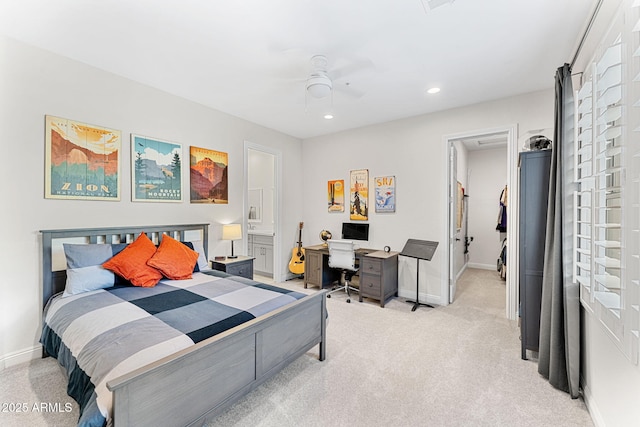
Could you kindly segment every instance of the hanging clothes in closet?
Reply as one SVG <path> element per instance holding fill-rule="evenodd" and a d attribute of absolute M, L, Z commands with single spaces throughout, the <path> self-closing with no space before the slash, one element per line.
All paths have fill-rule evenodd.
<path fill-rule="evenodd" d="M 501 193 L 500 198 L 500 207 L 497 222 L 496 230 L 500 232 L 507 232 L 507 186 L 505 186 Z"/>

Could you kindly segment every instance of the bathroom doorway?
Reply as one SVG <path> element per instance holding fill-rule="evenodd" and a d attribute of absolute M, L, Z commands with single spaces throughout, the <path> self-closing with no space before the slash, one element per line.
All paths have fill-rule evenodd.
<path fill-rule="evenodd" d="M 280 266 L 278 221 L 279 215 L 277 202 L 279 190 L 278 172 L 280 167 L 280 152 L 271 148 L 245 142 L 244 230 L 246 230 L 247 254 L 254 257 L 254 276 L 259 276 L 267 281 L 271 280 L 276 281 L 280 278 L 281 272 Z"/>

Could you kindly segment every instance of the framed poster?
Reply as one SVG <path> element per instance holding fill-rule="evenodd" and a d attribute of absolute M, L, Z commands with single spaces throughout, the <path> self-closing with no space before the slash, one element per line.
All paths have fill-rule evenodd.
<path fill-rule="evenodd" d="M 396 205 L 395 194 L 395 176 L 374 177 L 375 189 L 375 209 L 376 213 L 395 212 Z"/>
<path fill-rule="evenodd" d="M 119 163 L 121 146 L 121 131 L 71 120 L 47 115 L 45 142 L 46 149 L 45 162 L 45 198 L 62 199 L 103 200 L 120 201 Z"/>
<path fill-rule="evenodd" d="M 350 173 L 350 220 L 368 220 L 368 179 L 369 175 L 367 169 L 362 169 L 360 170 L 352 170 Z"/>
<path fill-rule="evenodd" d="M 193 147 L 190 147 L 190 193 L 191 203 L 228 204 L 228 154 L 223 152 L 203 148 Z"/>
<path fill-rule="evenodd" d="M 329 180 L 328 183 L 328 212 L 344 212 L 344 180 Z"/>
<path fill-rule="evenodd" d="M 154 138 L 131 134 L 132 183 L 132 201 L 171 202 L 182 202 L 181 164 L 182 160 L 182 145 L 177 143 L 165 141 Z"/>

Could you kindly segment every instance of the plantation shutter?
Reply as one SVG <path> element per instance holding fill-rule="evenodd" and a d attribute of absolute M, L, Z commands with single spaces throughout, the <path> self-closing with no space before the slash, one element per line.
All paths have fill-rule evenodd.
<path fill-rule="evenodd" d="M 627 10 L 623 6 L 590 69 L 584 73 L 581 86 L 577 94 L 576 119 L 575 174 L 578 189 L 574 193 L 574 281 L 580 284 L 580 297 L 582 305 L 596 316 L 617 345 L 630 360 L 637 364 L 640 323 L 640 60 L 640 0 L 629 0 Z"/>

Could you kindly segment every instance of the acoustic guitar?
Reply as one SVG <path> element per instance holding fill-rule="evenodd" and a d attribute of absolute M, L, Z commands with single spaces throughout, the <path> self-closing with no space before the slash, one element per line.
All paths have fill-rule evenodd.
<path fill-rule="evenodd" d="M 305 257 L 304 252 L 306 251 L 302 247 L 302 236 L 303 222 L 299 222 L 299 235 L 297 247 L 293 248 L 291 258 L 289 264 L 289 269 L 292 273 L 300 275 L 304 273 L 304 263 Z"/>

